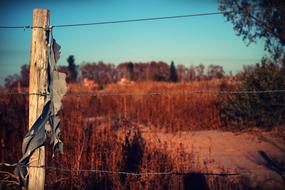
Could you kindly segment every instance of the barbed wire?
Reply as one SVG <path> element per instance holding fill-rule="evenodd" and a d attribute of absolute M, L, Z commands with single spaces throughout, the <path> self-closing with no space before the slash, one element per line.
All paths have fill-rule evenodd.
<path fill-rule="evenodd" d="M 138 172 L 118 171 L 109 170 L 97 169 L 74 169 L 64 168 L 49 166 L 39 165 L 41 166 L 24 165 L 20 165 L 20 167 L 23 166 L 29 168 L 41 168 L 49 170 L 55 170 L 65 172 L 83 172 L 98 173 L 102 173 L 116 175 L 124 175 L 137 176 L 158 175 L 173 175 L 182 176 L 192 174 L 196 174 L 208 176 L 225 176 L 223 177 L 230 176 L 240 176 L 244 175 L 263 176 L 275 176 L 279 175 L 280 176 L 284 176 L 284 174 L 281 175 L 273 173 L 263 173 L 259 171 L 255 170 L 244 171 L 238 172 L 228 172 L 224 171 L 218 172 L 200 172 L 196 171 L 190 172 L 177 172 L 172 170 L 170 171 L 165 171 L 159 172 L 155 171 L 143 172 Z M 4 165 L 8 167 L 15 167 L 20 164 L 16 163 L 12 164 L 4 163 L 0 163 L 0 165 Z"/>
<path fill-rule="evenodd" d="M 31 95 L 40 96 L 47 96 L 50 94 L 46 93 L 36 93 L 22 92 L 0 92 L 0 97 L 1 95 L 4 96 L 14 96 L 21 95 L 28 96 L 26 95 L 31 96 L 29 95 L 33 96 Z"/>
<path fill-rule="evenodd" d="M 28 25 L 24 26 L 0 26 L 0 29 L 25 29 L 23 30 L 28 29 L 38 28 L 41 29 L 49 30 L 53 28 L 52 26 L 44 26 L 46 27 L 42 26 L 33 26 Z"/>
<path fill-rule="evenodd" d="M 140 18 L 132 19 L 121 20 L 105 21 L 92 22 L 84 23 L 79 23 L 65 24 L 61 24 L 45 26 L 33 26 L 29 25 L 15 26 L 0 26 L 0 29 L 26 29 L 41 28 L 46 30 L 50 30 L 53 28 L 73 27 L 84 26 L 100 25 L 117 24 L 125 23 L 138 22 L 151 21 L 160 20 L 179 19 L 194 17 L 199 17 L 215 15 L 232 13 L 235 11 L 230 11 L 228 10 L 226 11 L 209 12 L 203 13 L 186 14 L 182 15 L 165 16 L 157 17 Z M 256 8 L 253 10 L 260 10 L 260 8 Z"/>
<path fill-rule="evenodd" d="M 63 168 L 48 166 L 36 166 L 26 165 L 22 165 L 22 166 L 30 168 L 42 168 L 50 170 L 57 170 L 65 172 L 84 172 L 103 173 L 110 174 L 129 175 L 137 176 L 150 175 L 185 175 L 184 173 L 180 172 L 167 171 L 159 172 L 142 172 L 138 173 L 134 172 L 120 171 L 104 170 L 98 169 L 73 169 Z M 228 173 L 222 172 L 218 173 L 200 172 L 201 174 L 206 175 L 239 175 L 236 173 Z M 15 167 L 19 164 L 16 163 L 12 164 L 4 163 L 0 163 L 0 165 L 3 165 L 9 167 Z"/>
<path fill-rule="evenodd" d="M 74 96 L 78 97 L 93 96 L 101 97 L 116 96 L 146 96 L 167 95 L 182 95 L 203 94 L 214 94 L 218 95 L 227 94 L 256 94 L 277 93 L 285 93 L 285 89 L 279 89 L 277 90 L 257 90 L 259 91 L 252 90 L 232 91 L 227 91 L 225 90 L 221 91 L 217 90 L 217 91 L 213 90 L 213 91 L 209 90 L 205 90 L 187 91 L 169 91 L 151 92 L 131 93 L 108 93 L 88 92 L 71 92 L 66 94 L 65 96 Z M 13 96 L 22 95 L 27 96 L 34 95 L 45 96 L 49 96 L 49 94 L 47 93 L 39 93 L 19 92 L 0 92 L 0 96 Z"/>
<path fill-rule="evenodd" d="M 17 163 L 13 163 L 13 164 L 2 162 L 1 164 L 0 162 L 0 167 L 2 165 L 8 167 L 13 167 L 17 166 Z"/>
<path fill-rule="evenodd" d="M 192 14 L 180 15 L 168 16 L 154 17 L 144 18 L 130 19 L 124 20 L 104 21 L 94 22 L 84 23 L 64 24 L 52 25 L 47 27 L 45 26 L 32 26 L 28 25 L 22 26 L 0 26 L 1 29 L 31 29 L 36 28 L 51 29 L 57 27 L 57 28 L 68 27 L 88 26 L 95 25 L 99 25 L 116 24 L 125 23 L 136 22 L 151 21 L 160 20 L 177 19 L 193 17 L 197 17 L 214 15 L 223 14 L 233 12 L 231 11 L 220 11 L 218 12 L 214 12 L 200 13 Z"/>
<path fill-rule="evenodd" d="M 97 96 L 101 97 L 108 96 L 147 96 L 166 95 L 183 95 L 202 94 L 254 94 L 273 93 L 285 93 L 285 90 L 274 90 L 254 91 L 209 91 L 200 90 L 196 91 L 168 91 L 160 92 L 134 93 L 90 93 L 81 93 L 83 92 L 75 93 L 69 93 L 65 95 L 68 96 L 76 96 L 80 97 L 85 96 Z"/>
<path fill-rule="evenodd" d="M 157 20 L 176 19 L 193 17 L 197 17 L 215 15 L 228 13 L 233 11 L 220 11 L 218 12 L 200 13 L 195 14 L 179 15 L 171 16 L 153 17 L 148 18 L 130 19 L 126 20 L 108 21 L 96 22 L 86 23 L 68 24 L 55 25 L 52 27 L 69 27 L 81 26 L 100 25 L 113 24 L 126 23 L 133 22 L 152 21 Z"/>
<path fill-rule="evenodd" d="M 29 29 L 32 27 L 28 25 L 26 26 L 0 26 L 1 29 Z"/>

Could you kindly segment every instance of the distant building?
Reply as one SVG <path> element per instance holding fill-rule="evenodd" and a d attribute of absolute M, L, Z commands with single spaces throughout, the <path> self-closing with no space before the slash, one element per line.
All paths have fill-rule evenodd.
<path fill-rule="evenodd" d="M 83 81 L 83 86 L 90 88 L 97 88 L 98 86 L 98 84 L 93 80 L 86 78 L 84 78 Z"/>
<path fill-rule="evenodd" d="M 125 78 L 121 78 L 120 82 L 119 80 L 117 84 L 124 86 L 130 85 L 134 84 L 134 82 L 129 80 Z"/>

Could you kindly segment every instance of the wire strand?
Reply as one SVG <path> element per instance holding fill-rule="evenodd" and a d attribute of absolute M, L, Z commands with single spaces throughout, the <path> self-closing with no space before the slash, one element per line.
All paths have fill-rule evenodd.
<path fill-rule="evenodd" d="M 134 22 L 151 21 L 158 20 L 175 19 L 186 18 L 193 17 L 206 16 L 222 14 L 229 13 L 227 12 L 221 12 L 221 11 L 219 12 L 199 13 L 195 14 L 179 15 L 171 16 L 153 17 L 147 18 L 129 19 L 125 20 L 107 21 L 97 22 L 85 23 L 67 24 L 55 25 L 52 27 L 71 27 L 82 26 L 99 25 L 113 24 L 124 23 Z"/>
<path fill-rule="evenodd" d="M 228 13 L 233 11 L 220 11 L 218 12 L 199 13 L 193 14 L 180 15 L 168 16 L 155 17 L 143 18 L 132 19 L 122 20 L 106 21 L 102 21 L 86 23 L 82 23 L 66 24 L 61 24 L 50 26 L 49 27 L 49 28 L 53 28 L 58 27 L 56 28 L 69 27 L 85 26 L 98 25 L 117 24 L 121 23 L 140 22 L 147 21 L 164 20 L 173 19 L 177 19 L 193 17 L 197 17 L 215 15 Z M 33 26 L 27 25 L 25 26 L 0 26 L 1 29 L 27 29 L 40 28 L 47 29 L 47 27 L 41 26 Z"/>
<path fill-rule="evenodd" d="M 104 97 L 113 96 L 147 96 L 166 95 L 184 95 L 203 94 L 247 94 L 255 94 L 274 93 L 285 93 L 285 90 L 274 90 L 254 91 L 207 91 L 199 90 L 197 91 L 173 91 L 157 92 L 137 93 L 97 93 L 93 92 L 93 93 L 88 92 L 86 93 L 69 93 L 65 95 L 68 96 L 78 96 L 76 97 L 92 96 Z"/>
<path fill-rule="evenodd" d="M 155 171 L 143 172 L 138 172 L 118 171 L 109 170 L 97 169 L 73 169 L 56 167 L 40 165 L 40 166 L 23 165 L 15 163 L 13 164 L 4 163 L 0 163 L 0 165 L 4 165 L 10 167 L 14 167 L 18 165 L 21 166 L 29 168 L 43 168 L 49 170 L 55 170 L 65 172 L 85 172 L 98 173 L 102 173 L 116 175 L 126 175 L 135 176 L 156 175 L 175 175 L 180 176 L 189 175 L 189 172 L 185 172 L 167 171 L 159 172 Z M 275 176 L 280 174 L 271 173 L 267 172 L 268 173 L 261 173 L 260 171 L 256 170 L 248 170 L 250 171 L 232 172 L 227 172 L 223 171 L 219 172 L 190 172 L 190 174 L 193 173 L 208 176 L 225 176 L 223 177 L 230 176 L 240 176 L 244 175 L 263 176 L 270 176 L 274 175 Z M 284 177 L 284 174 L 280 175 Z"/>
<path fill-rule="evenodd" d="M 31 26 L 27 25 L 28 26 L 0 26 L 0 28 L 5 29 L 31 29 Z"/>
<path fill-rule="evenodd" d="M 277 93 L 285 93 L 285 89 L 279 89 L 277 90 L 269 90 L 255 91 L 251 90 L 245 91 L 215 91 L 207 90 L 187 91 L 173 91 L 149 92 L 143 93 L 145 92 L 139 93 L 108 93 L 88 92 L 77 92 L 79 93 L 73 92 L 68 93 L 64 96 L 69 96 L 67 97 L 74 96 L 78 97 L 95 96 L 99 97 L 120 96 L 146 96 L 167 95 L 183 95 L 204 94 L 224 95 L 229 94 L 256 94 Z M 25 95 L 29 96 L 32 95 L 47 96 L 50 94 L 46 93 L 38 93 L 18 92 L 0 92 L 0 96 L 10 96 Z"/>
<path fill-rule="evenodd" d="M 22 95 L 27 96 L 31 96 L 29 95 L 33 96 L 35 95 L 36 96 L 47 96 L 50 94 L 46 93 L 36 93 L 22 92 L 0 92 L 0 96 L 16 96 L 20 95 L 18 96 Z"/>

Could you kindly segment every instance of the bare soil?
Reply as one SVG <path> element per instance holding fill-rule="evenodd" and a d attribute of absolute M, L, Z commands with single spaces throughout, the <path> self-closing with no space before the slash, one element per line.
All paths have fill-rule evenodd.
<path fill-rule="evenodd" d="M 251 131 L 242 132 L 238 133 L 215 130 L 200 131 L 172 133 L 161 132 L 153 132 L 149 129 L 143 127 L 142 133 L 145 140 L 153 147 L 157 149 L 165 149 L 166 148 L 169 155 L 175 161 L 179 147 L 183 147 L 185 152 L 194 156 L 190 158 L 195 160 L 196 165 L 189 168 L 201 171 L 199 172 L 227 173 L 237 173 L 248 180 L 247 182 L 250 188 L 275 189 L 285 189 L 285 144 L 284 139 L 278 137 L 271 132 Z M 186 163 L 191 164 L 189 159 Z"/>

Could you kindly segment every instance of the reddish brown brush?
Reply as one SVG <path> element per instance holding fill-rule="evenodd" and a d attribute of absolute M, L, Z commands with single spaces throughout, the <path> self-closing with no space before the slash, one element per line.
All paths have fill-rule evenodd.
<path fill-rule="evenodd" d="M 64 105 L 61 115 L 61 126 L 62 132 L 61 137 L 64 143 L 64 154 L 52 157 L 51 147 L 46 143 L 47 150 L 46 173 L 46 189 L 183 189 L 191 187 L 208 187 L 207 178 L 200 174 L 190 173 L 198 168 L 193 166 L 194 155 L 184 152 L 182 144 L 177 151 L 177 157 L 174 159 L 168 156 L 167 147 L 158 149 L 146 141 L 141 134 L 147 127 L 151 133 L 156 130 L 171 132 L 207 129 L 214 129 L 223 127 L 219 119 L 218 100 L 217 96 L 213 94 L 171 94 L 171 92 L 185 92 L 201 90 L 210 91 L 219 90 L 220 82 L 204 81 L 205 82 L 184 83 L 175 84 L 146 82 L 131 84 L 126 86 L 113 84 L 100 91 L 91 91 L 97 94 L 116 94 L 121 93 L 130 95 L 124 96 L 86 96 L 82 97 L 66 96 L 63 101 Z M 17 96 L 4 97 L 0 97 L 1 118 L 1 162 L 15 163 L 21 156 L 21 142 L 27 130 L 27 97 Z M 90 90 L 78 85 L 71 85 L 69 93 L 89 92 Z M 155 172 L 174 172 L 174 174 L 161 175 L 147 174 Z M 169 94 L 153 95 L 143 95 L 154 92 L 170 92 Z M 143 175 L 135 175 L 123 174 L 118 172 L 141 173 Z M 12 169 L 4 167 L 0 169 L 12 172 Z M 14 184 L 11 188 L 18 188 Z M 198 184 L 192 182 L 200 181 Z"/>
<path fill-rule="evenodd" d="M 217 94 L 209 93 L 197 93 L 189 94 L 189 92 L 198 91 L 218 91 L 222 81 L 202 81 L 204 82 L 182 83 L 176 84 L 164 83 L 144 82 L 127 85 L 109 85 L 102 91 L 92 91 L 100 96 L 92 97 L 88 97 L 80 98 L 80 104 L 83 108 L 84 106 L 85 118 L 96 117 L 109 117 L 120 120 L 124 119 L 137 124 L 141 124 L 148 127 L 149 125 L 169 131 L 182 131 L 200 129 L 216 129 L 222 127 L 220 121 L 219 115 Z M 74 85 L 70 92 L 81 92 Z M 154 94 L 157 92 L 162 92 L 162 94 Z M 120 95 L 125 94 L 124 97 Z"/>

